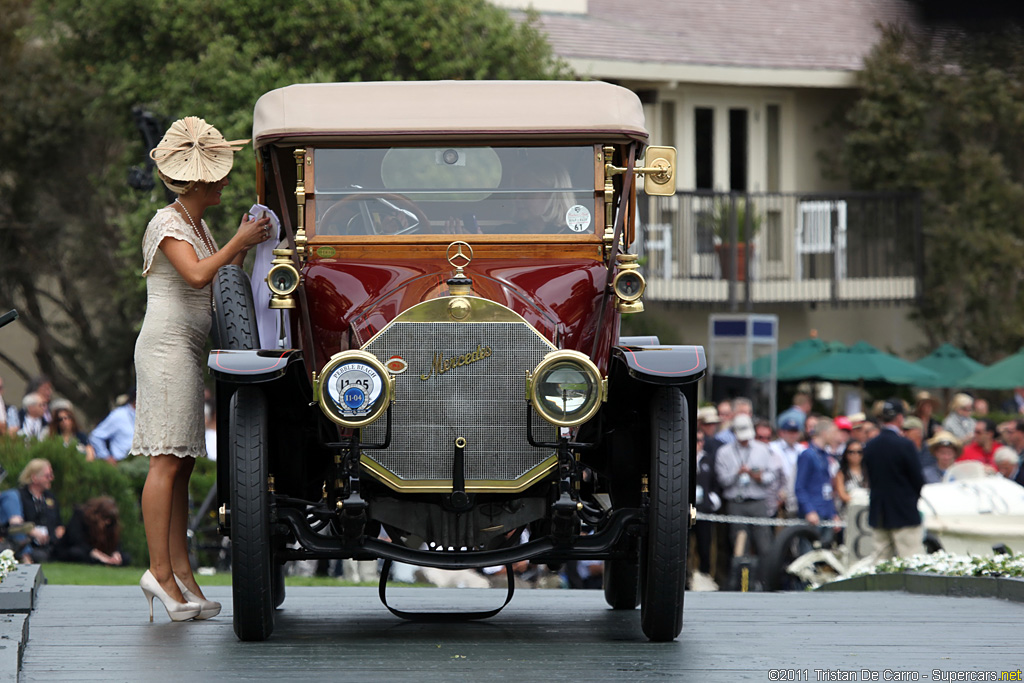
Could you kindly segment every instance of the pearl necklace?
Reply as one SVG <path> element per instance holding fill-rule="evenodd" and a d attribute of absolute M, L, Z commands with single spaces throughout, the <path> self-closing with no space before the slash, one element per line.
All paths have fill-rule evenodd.
<path fill-rule="evenodd" d="M 204 232 L 206 231 L 201 231 L 197 226 L 186 206 L 181 202 L 179 198 L 175 198 L 175 203 L 178 204 L 185 213 L 189 221 L 195 232 L 200 238 L 208 250 L 211 255 L 216 251 Z"/>

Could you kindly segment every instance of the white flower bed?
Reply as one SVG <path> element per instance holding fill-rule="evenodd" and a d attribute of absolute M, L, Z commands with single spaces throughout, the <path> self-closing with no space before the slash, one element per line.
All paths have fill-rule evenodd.
<path fill-rule="evenodd" d="M 2 582 L 9 572 L 19 564 L 15 558 L 12 550 L 10 548 L 0 552 L 0 582 Z"/>
<path fill-rule="evenodd" d="M 940 551 L 935 553 L 924 555 L 916 555 L 909 558 L 897 558 L 883 561 L 874 566 L 855 571 L 851 576 L 878 574 L 910 572 L 930 573 L 951 576 L 963 576 L 1024 577 L 1024 553 L 995 555 L 991 556 L 955 555 Z"/>

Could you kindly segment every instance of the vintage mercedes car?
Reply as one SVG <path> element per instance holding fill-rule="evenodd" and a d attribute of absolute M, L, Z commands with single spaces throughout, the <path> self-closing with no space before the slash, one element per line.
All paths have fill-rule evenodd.
<path fill-rule="evenodd" d="M 634 240 L 638 182 L 648 194 L 673 194 L 675 149 L 648 147 L 641 103 L 631 91 L 601 82 L 479 82 L 297 84 L 267 93 L 256 103 L 253 136 L 259 162 L 258 195 L 281 219 L 280 243 L 266 279 L 271 293 L 254 299 L 242 269 L 225 267 L 214 285 L 219 343 L 208 362 L 217 381 L 220 523 L 232 546 L 234 629 L 241 640 L 267 639 L 284 596 L 283 563 L 316 558 L 384 559 L 381 598 L 391 561 L 448 569 L 594 559 L 605 560 L 605 597 L 614 609 L 641 608 L 642 631 L 653 641 L 672 640 L 681 632 L 688 528 L 695 516 L 692 500 L 697 383 L 706 368 L 703 348 L 619 337 L 621 314 L 641 311 L 645 282 L 630 246 Z M 260 344 L 255 320 L 269 312 L 285 321 L 275 342 Z M 496 611 L 464 614 L 475 619 Z"/>

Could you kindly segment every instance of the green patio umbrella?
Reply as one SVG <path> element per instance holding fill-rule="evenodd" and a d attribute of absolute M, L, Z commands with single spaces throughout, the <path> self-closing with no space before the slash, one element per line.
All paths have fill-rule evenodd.
<path fill-rule="evenodd" d="M 938 377 L 931 371 L 880 350 L 866 342 L 860 341 L 852 346 L 832 348 L 802 362 L 787 366 L 778 373 L 778 381 L 814 380 L 851 383 L 860 382 L 884 382 L 893 384 L 918 385 L 927 381 L 938 381 Z"/>
<path fill-rule="evenodd" d="M 1016 353 L 988 367 L 960 380 L 957 386 L 976 389 L 1004 390 L 1024 386 L 1024 347 Z"/>
<path fill-rule="evenodd" d="M 835 344 L 839 342 L 826 342 L 816 337 L 810 337 L 798 341 L 787 347 L 777 352 L 777 372 L 790 365 L 800 362 L 817 355 L 828 348 L 830 344 Z M 756 358 L 751 365 L 751 373 L 754 378 L 761 379 L 767 379 L 771 369 L 771 355 Z M 734 368 L 729 373 L 735 375 L 742 374 L 742 368 Z"/>
<path fill-rule="evenodd" d="M 948 343 L 944 343 L 930 354 L 917 361 L 915 365 L 931 370 L 939 377 L 935 383 L 920 383 L 918 386 L 945 388 L 963 387 L 962 380 L 983 370 L 987 367 L 971 358 L 962 350 Z"/>

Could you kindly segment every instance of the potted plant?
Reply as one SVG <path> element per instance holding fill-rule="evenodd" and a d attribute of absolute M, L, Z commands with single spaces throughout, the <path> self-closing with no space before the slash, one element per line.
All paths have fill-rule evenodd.
<path fill-rule="evenodd" d="M 763 223 L 764 215 L 752 206 L 748 217 L 747 198 L 731 195 L 716 199 L 712 214 L 712 227 L 715 240 L 715 249 L 719 256 L 723 278 L 732 280 L 732 253 L 735 248 L 737 273 L 734 280 L 745 281 L 746 263 L 748 250 L 753 255 L 753 240 L 759 232 Z M 736 223 L 736 245 L 732 244 L 732 225 L 734 219 Z"/>

